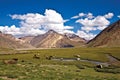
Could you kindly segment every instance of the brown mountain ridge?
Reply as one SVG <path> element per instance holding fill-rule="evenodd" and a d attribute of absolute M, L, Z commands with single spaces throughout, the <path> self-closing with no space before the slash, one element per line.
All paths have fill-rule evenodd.
<path fill-rule="evenodd" d="M 0 34 L 0 48 L 10 48 L 14 49 L 19 48 L 30 48 L 32 46 L 26 43 L 22 40 L 16 38 L 10 34 L 3 34 L 1 31 Z"/>
<path fill-rule="evenodd" d="M 73 41 L 76 39 L 72 40 L 71 41 L 70 37 L 68 37 L 65 35 L 60 34 L 52 30 L 49 30 L 48 32 L 42 35 L 39 35 L 35 37 L 30 41 L 31 45 L 32 45 L 38 48 L 56 48 L 69 47 L 84 46 L 85 42 L 82 38 L 79 37 L 80 40 L 78 41 Z"/>
<path fill-rule="evenodd" d="M 120 47 L 120 20 L 118 20 L 118 21 L 112 24 L 106 28 L 101 32 L 93 39 L 91 40 L 87 43 L 88 47 Z"/>

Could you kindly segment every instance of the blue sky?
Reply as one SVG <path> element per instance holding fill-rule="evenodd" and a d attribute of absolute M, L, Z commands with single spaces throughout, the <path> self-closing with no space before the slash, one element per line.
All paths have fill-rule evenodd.
<path fill-rule="evenodd" d="M 112 23 L 120 19 L 118 17 L 120 14 L 120 0 L 0 0 L 0 30 L 5 33 L 10 33 L 16 36 L 17 36 L 38 35 L 46 32 L 50 29 L 54 29 L 56 31 L 63 34 L 64 33 L 74 33 L 78 35 L 83 38 L 87 39 L 91 39 L 96 35 L 102 30 Z M 37 20 L 34 18 L 40 18 Z M 30 19 L 29 21 L 27 20 Z M 31 23 L 30 21 L 31 19 Z"/>

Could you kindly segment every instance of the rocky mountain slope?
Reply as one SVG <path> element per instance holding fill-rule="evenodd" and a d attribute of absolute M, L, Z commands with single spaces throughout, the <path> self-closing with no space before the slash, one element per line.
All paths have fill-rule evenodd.
<path fill-rule="evenodd" d="M 19 39 L 29 44 L 30 44 L 30 41 L 36 36 L 23 36 L 25 37 L 20 37 Z"/>
<path fill-rule="evenodd" d="M 10 34 L 3 34 L 1 31 L 0 34 L 0 48 L 15 48 L 13 49 L 18 48 L 29 48 L 33 46 L 31 46 L 23 41 L 23 40 L 18 39 L 14 37 Z"/>
<path fill-rule="evenodd" d="M 71 41 L 79 42 L 83 43 L 82 42 L 84 43 L 87 42 L 85 39 L 81 38 L 78 36 L 74 34 L 66 33 L 65 36 L 69 38 Z"/>
<path fill-rule="evenodd" d="M 90 47 L 120 47 L 120 20 L 118 20 L 118 21 L 112 24 L 106 28 L 99 34 L 93 39 L 90 41 L 89 41 L 87 45 Z"/>
<path fill-rule="evenodd" d="M 81 40 L 77 41 L 73 41 L 76 39 L 72 40 L 71 39 L 73 38 L 69 39 L 71 38 L 64 35 L 58 33 L 52 30 L 49 30 L 48 32 L 42 35 L 39 35 L 35 37 L 30 41 L 31 45 L 32 45 L 38 48 L 55 48 L 68 47 L 83 46 L 84 46 L 85 41 Z"/>

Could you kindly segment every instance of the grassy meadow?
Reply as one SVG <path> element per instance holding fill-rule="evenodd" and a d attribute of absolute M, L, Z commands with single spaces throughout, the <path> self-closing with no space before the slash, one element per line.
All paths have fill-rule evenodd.
<path fill-rule="evenodd" d="M 109 58 L 105 55 L 108 54 L 110 54 L 111 55 L 117 59 L 120 60 L 120 48 L 64 48 L 60 49 L 45 49 L 27 50 L 18 50 L 4 49 L 0 49 L 0 80 L 120 80 L 120 65 L 119 61 L 114 64 L 112 64 L 108 67 L 107 67 L 100 69 L 95 67 L 96 65 L 92 63 L 88 62 L 76 61 L 78 60 L 73 61 L 69 61 L 49 60 L 45 58 L 51 56 L 52 56 L 64 58 L 75 58 L 75 55 L 80 55 L 80 58 L 83 59 L 96 61 L 103 62 L 109 62 Z M 15 58 L 18 59 L 17 63 L 13 64 L 6 64 L 2 62 L 5 60 L 10 60 Z M 36 54 L 39 59 L 32 57 Z"/>

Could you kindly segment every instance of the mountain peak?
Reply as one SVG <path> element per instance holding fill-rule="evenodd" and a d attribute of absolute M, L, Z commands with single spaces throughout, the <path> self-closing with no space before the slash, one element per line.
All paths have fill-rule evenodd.
<path fill-rule="evenodd" d="M 57 33 L 57 32 L 51 29 L 52 30 L 50 30 L 46 33 Z"/>
<path fill-rule="evenodd" d="M 64 35 L 70 38 L 76 37 L 80 37 L 72 33 L 65 33 Z"/>

